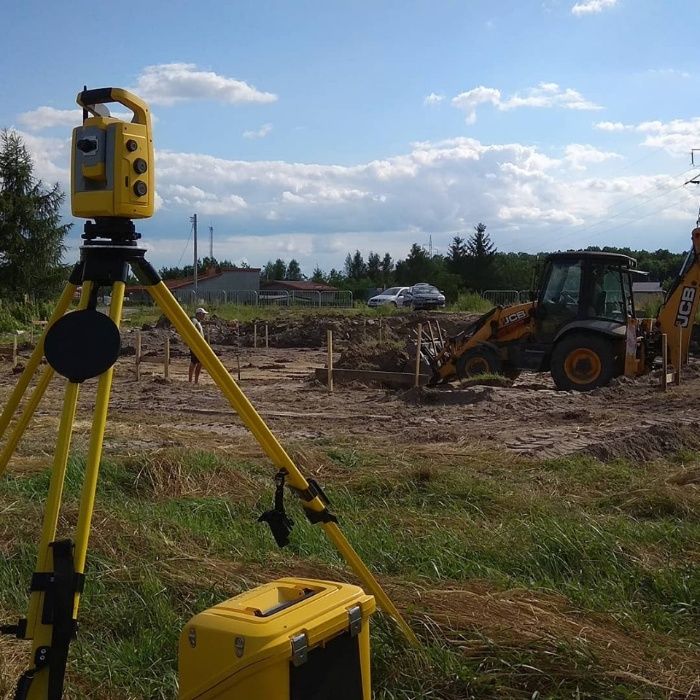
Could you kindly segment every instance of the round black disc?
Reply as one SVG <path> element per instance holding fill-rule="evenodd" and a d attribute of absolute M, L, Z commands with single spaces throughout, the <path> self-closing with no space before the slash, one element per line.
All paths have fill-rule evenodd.
<path fill-rule="evenodd" d="M 48 363 L 54 370 L 71 381 L 79 383 L 101 374 L 114 365 L 119 355 L 121 341 L 118 326 L 106 315 L 94 310 L 80 310 L 67 314 L 54 323 L 47 332 L 44 344 L 44 353 Z"/>

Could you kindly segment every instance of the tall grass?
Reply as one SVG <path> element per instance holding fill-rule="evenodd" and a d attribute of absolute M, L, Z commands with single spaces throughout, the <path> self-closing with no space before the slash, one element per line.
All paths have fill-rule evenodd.
<path fill-rule="evenodd" d="M 693 649 L 699 649 L 700 579 L 697 566 L 700 521 L 681 508 L 650 511 L 640 518 L 621 496 L 644 491 L 650 496 L 661 488 L 660 477 L 679 464 L 665 463 L 642 468 L 622 462 L 606 464 L 582 457 L 538 462 L 507 460 L 475 450 L 467 457 L 432 452 L 430 457 L 388 446 L 385 452 L 351 444 L 314 446 L 326 490 L 343 529 L 363 559 L 395 595 L 421 636 L 423 649 L 409 652 L 395 627 L 380 614 L 375 619 L 373 637 L 375 698 L 384 700 L 490 698 L 661 698 L 665 692 L 635 675 L 649 672 L 640 661 L 621 681 L 619 675 L 648 647 L 656 660 L 650 668 L 679 663 L 677 683 L 689 686 Z M 71 676 L 84 698 L 174 698 L 178 633 L 191 615 L 262 581 L 288 573 L 343 579 L 348 573 L 320 528 L 307 522 L 294 498 L 287 496 L 289 513 L 296 522 L 289 546 L 281 551 L 256 516 L 273 503 L 272 471 L 264 460 L 238 460 L 218 454 L 193 450 L 167 450 L 103 463 L 80 631 L 71 654 Z M 42 499 L 48 484 L 48 472 L 9 475 L 0 484 L 0 528 L 4 556 L 0 558 L 0 610 L 9 621 L 24 612 L 27 583 L 33 571 Z M 65 494 L 67 516 L 62 529 L 75 519 L 84 461 L 74 456 L 69 465 Z M 678 481 L 663 483 L 664 498 L 681 502 L 689 498 Z M 529 610 L 542 619 L 536 636 L 518 625 Z M 616 656 L 619 640 L 605 641 L 610 630 L 628 645 Z M 489 606 L 509 619 L 508 625 L 494 620 Z M 685 454 L 683 464 L 698 464 L 698 455 Z M 579 625 L 587 631 L 581 637 L 568 633 Z M 518 596 L 527 594 L 521 610 Z"/>
<path fill-rule="evenodd" d="M 484 313 L 488 311 L 493 307 L 492 303 L 484 299 L 481 295 L 474 293 L 468 293 L 464 294 L 460 294 L 456 302 L 449 307 L 449 311 L 460 311 L 476 313 Z"/>

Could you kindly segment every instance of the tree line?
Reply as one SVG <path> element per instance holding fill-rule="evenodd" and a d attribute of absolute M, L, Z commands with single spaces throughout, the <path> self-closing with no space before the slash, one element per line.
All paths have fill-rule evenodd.
<path fill-rule="evenodd" d="M 486 231 L 486 225 L 479 222 L 468 237 L 454 236 L 446 254 L 432 254 L 417 242 L 412 244 L 406 257 L 394 262 L 389 252 L 383 255 L 370 251 L 366 260 L 359 250 L 347 255 L 342 270 L 332 269 L 327 273 L 316 267 L 309 279 L 352 291 L 361 298 L 362 293 L 371 288 L 386 288 L 390 286 L 410 286 L 419 282 L 428 282 L 440 288 L 451 302 L 464 292 L 480 293 L 490 289 L 508 289 L 522 291 L 536 288 L 538 276 L 547 253 L 499 252 Z M 589 246 L 586 250 L 625 254 L 637 260 L 638 269 L 650 273 L 643 279 L 660 282 L 666 290 L 677 275 L 683 262 L 684 254 L 661 249 L 655 251 L 635 250 L 628 248 Z M 282 269 L 285 262 L 278 260 Z"/>

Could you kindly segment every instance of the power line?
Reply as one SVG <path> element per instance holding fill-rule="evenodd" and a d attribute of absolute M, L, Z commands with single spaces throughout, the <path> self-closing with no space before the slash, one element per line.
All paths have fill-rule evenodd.
<path fill-rule="evenodd" d="M 189 246 L 190 240 L 192 239 L 193 229 L 194 227 L 192 222 L 190 225 L 189 234 L 189 236 L 184 249 L 183 250 L 177 264 L 177 267 L 179 267 L 182 260 Z"/>

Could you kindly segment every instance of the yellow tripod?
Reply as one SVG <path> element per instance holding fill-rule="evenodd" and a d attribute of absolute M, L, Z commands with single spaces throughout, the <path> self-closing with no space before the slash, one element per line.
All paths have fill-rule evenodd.
<path fill-rule="evenodd" d="M 130 220 L 109 217 L 86 225 L 80 261 L 76 265 L 45 330 L 0 417 L 0 438 L 5 434 L 45 354 L 48 364 L 40 376 L 0 454 L 0 470 L 2 474 L 56 371 L 67 379 L 40 540 L 27 617 L 15 625 L 4 626 L 2 631 L 33 642 L 30 667 L 19 680 L 14 700 L 61 700 L 69 645 L 76 632 L 79 601 L 83 587 L 86 558 L 114 366 L 119 352 L 119 326 L 129 267 L 199 360 L 278 470 L 276 477 L 280 494 L 284 483 L 300 498 L 307 518 L 321 527 L 382 609 L 394 618 L 409 641 L 417 645 L 416 636 L 341 531 L 320 487 L 302 474 L 146 259 L 144 248 L 137 247 L 138 236 Z M 55 540 L 80 384 L 91 377 L 99 377 L 83 483 L 74 540 Z M 291 527 L 280 508 L 261 516 L 270 524 L 277 543 L 284 543 Z M 112 287 L 109 317 L 96 311 L 97 294 L 100 287 Z M 82 287 L 78 311 L 66 314 L 78 286 Z"/>

